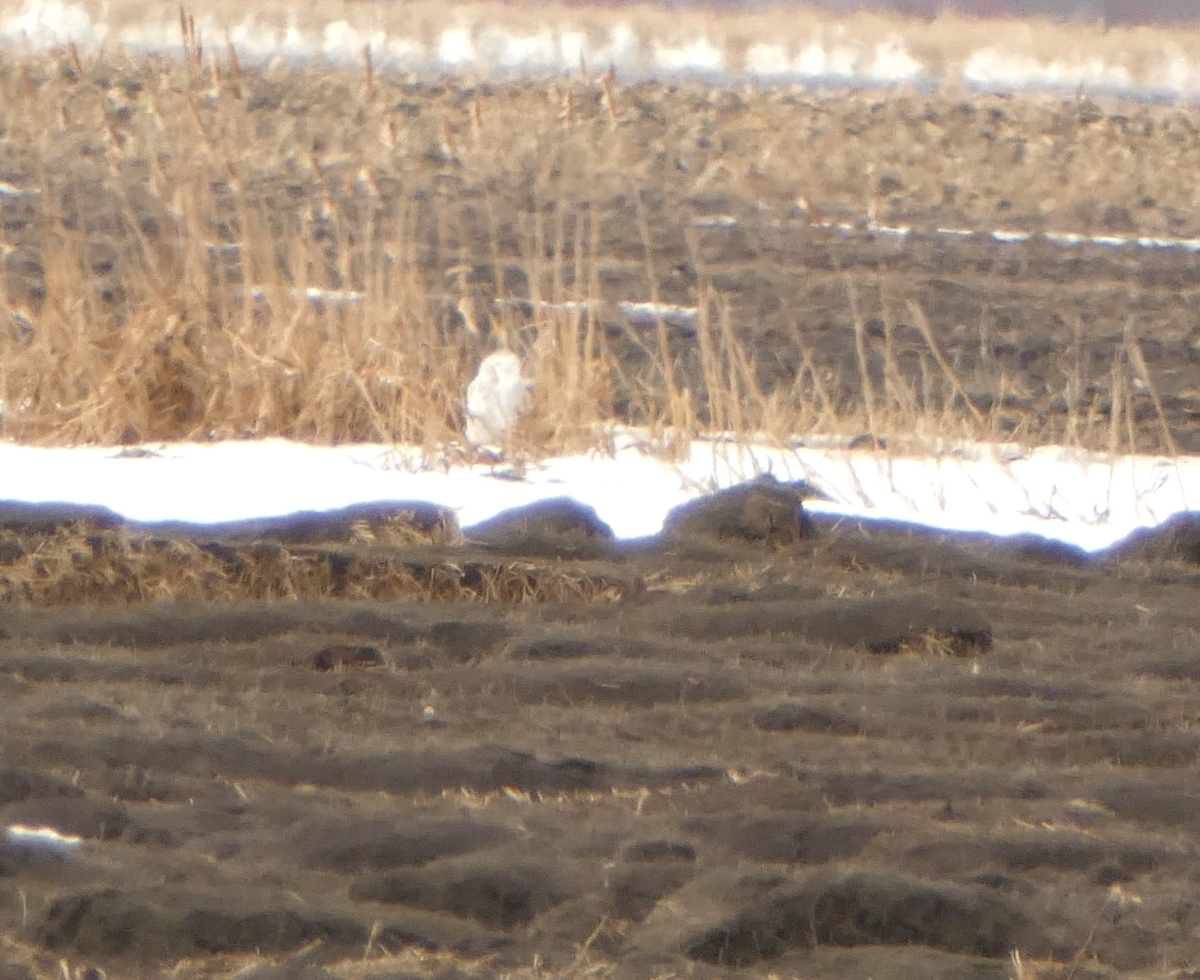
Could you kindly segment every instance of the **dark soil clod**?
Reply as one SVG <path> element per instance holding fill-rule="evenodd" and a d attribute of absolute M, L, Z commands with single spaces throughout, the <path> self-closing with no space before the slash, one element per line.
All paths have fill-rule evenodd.
<path fill-rule="evenodd" d="M 783 484 L 769 477 L 763 478 L 709 495 L 675 508 L 668 515 L 664 523 L 664 537 L 674 543 L 736 541 L 781 546 L 791 546 L 811 533 L 803 508 L 803 500 L 813 493 L 803 484 Z"/>

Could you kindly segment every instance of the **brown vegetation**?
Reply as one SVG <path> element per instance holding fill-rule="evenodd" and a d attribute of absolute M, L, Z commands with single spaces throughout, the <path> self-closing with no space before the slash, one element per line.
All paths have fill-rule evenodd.
<path fill-rule="evenodd" d="M 505 343 L 521 354 L 535 387 L 535 411 L 515 444 L 530 454 L 604 444 L 603 425 L 620 420 L 684 434 L 713 429 L 787 437 L 809 431 L 1061 441 L 1106 447 L 1188 451 L 1197 398 L 1186 368 L 1196 349 L 1188 254 L 1050 245 L 1037 231 L 1194 237 L 1199 145 L 1190 111 L 1143 106 L 1105 107 L 1073 99 L 763 92 L 582 78 L 496 84 L 421 82 L 362 70 L 246 70 L 231 47 L 214 56 L 191 34 L 186 64 L 86 57 L 74 49 L 8 60 L 0 69 L 0 165 L 5 181 L 4 271 L 0 278 L 0 436 L 27 442 L 118 443 L 279 435 L 314 442 L 375 441 L 446 445 L 460 438 L 462 393 L 482 354 Z M 1024 246 L 937 236 L 938 227 L 1035 232 Z M 876 236 L 868 220 L 911 227 L 905 240 Z"/>
<path fill-rule="evenodd" d="M 80 522 L 29 535 L 0 530 L 0 602 L 35 605 L 116 604 L 159 601 L 214 602 L 317 599 L 505 602 L 617 601 L 635 591 L 631 580 L 591 571 L 585 566 L 497 559 L 481 554 L 433 555 L 360 541 L 357 545 L 303 545 L 269 542 L 236 542 L 151 536 L 121 529 L 94 528 Z"/>

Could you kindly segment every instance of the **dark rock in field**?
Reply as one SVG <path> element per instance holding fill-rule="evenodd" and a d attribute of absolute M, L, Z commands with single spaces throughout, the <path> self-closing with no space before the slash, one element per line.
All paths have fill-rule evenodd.
<path fill-rule="evenodd" d="M 799 703 L 785 703 L 774 707 L 760 710 L 754 716 L 754 725 L 763 731 L 786 732 L 799 730 L 845 736 L 861 735 L 861 728 L 857 723 L 838 712 L 828 709 L 810 707 Z"/>
<path fill-rule="evenodd" d="M 721 816 L 688 818 L 682 825 L 684 830 L 720 843 L 741 857 L 760 862 L 797 864 L 816 864 L 851 858 L 859 854 L 882 829 L 878 823 L 859 819 L 828 818 L 803 814 L 787 814 L 750 816 L 738 814 Z"/>
<path fill-rule="evenodd" d="M 997 894 L 983 889 L 931 884 L 898 876 L 860 873 L 840 876 L 817 876 L 798 884 L 786 884 L 769 891 L 738 914 L 689 938 L 684 951 L 689 958 L 717 965 L 743 967 L 781 955 L 791 949 L 810 948 L 813 943 L 840 946 L 877 945 L 921 945 L 970 956 L 1003 957 L 1019 947 L 1026 955 L 1035 955 L 1047 947 L 1030 918 Z"/>
<path fill-rule="evenodd" d="M 774 546 L 788 546 L 811 534 L 802 505 L 805 498 L 812 495 L 804 484 L 783 484 L 767 476 L 689 502 L 672 509 L 664 521 L 663 535 L 666 540 L 678 544 L 725 541 L 763 543 Z"/>
<path fill-rule="evenodd" d="M 96 800 L 86 796 L 44 796 L 29 798 L 0 807 L 0 826 L 19 824 L 36 827 L 48 827 L 64 835 L 103 840 L 111 840 L 119 837 L 129 822 L 128 812 L 122 804 L 111 801 Z"/>
<path fill-rule="evenodd" d="M 313 669 L 319 671 L 329 671 L 350 668 L 370 668 L 382 666 L 385 662 L 383 655 L 376 647 L 368 646 L 332 645 L 324 648 L 314 654 L 311 663 Z"/>
<path fill-rule="evenodd" d="M 624 854 L 626 860 L 632 862 L 677 861 L 693 862 L 696 860 L 696 850 L 692 845 L 685 842 L 668 840 L 651 840 L 632 843 L 626 847 Z"/>
<path fill-rule="evenodd" d="M 769 634 L 799 636 L 816 643 L 854 647 L 877 653 L 894 653 L 909 649 L 965 656 L 986 652 L 992 645 L 991 625 L 976 609 L 961 602 L 916 594 L 909 596 L 834 599 L 805 602 L 747 602 L 728 607 L 706 607 L 682 609 L 664 615 L 661 627 L 672 634 L 698 640 Z"/>
<path fill-rule="evenodd" d="M 1123 540 L 1115 544 L 1101 555 L 1106 558 L 1152 562 L 1179 562 L 1192 565 L 1200 565 L 1200 512 L 1182 512 L 1174 515 L 1155 527 L 1141 528 L 1132 532 Z"/>
<path fill-rule="evenodd" d="M 342 873 L 392 869 L 412 865 L 421 865 L 437 859 L 464 854 L 503 843 L 511 839 L 514 833 L 502 825 L 465 819 L 412 820 L 400 825 L 383 822 L 345 824 L 337 823 L 312 823 L 301 828 L 294 837 L 294 843 L 306 866 L 334 870 Z"/>
<path fill-rule="evenodd" d="M 603 558 L 612 555 L 614 535 L 610 526 L 600 519 L 594 508 L 566 497 L 560 497 L 505 511 L 466 530 L 469 542 L 503 554 L 581 558 Z"/>
<path fill-rule="evenodd" d="M 506 931 L 524 927 L 540 914 L 578 895 L 578 889 L 561 880 L 553 866 L 515 863 L 459 865 L 440 863 L 367 877 L 351 885 L 349 895 L 352 900 L 406 905 L 473 920 L 489 927 Z"/>

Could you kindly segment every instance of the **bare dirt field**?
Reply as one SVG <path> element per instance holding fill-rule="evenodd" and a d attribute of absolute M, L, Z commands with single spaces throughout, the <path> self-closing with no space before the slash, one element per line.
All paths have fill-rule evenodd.
<path fill-rule="evenodd" d="M 1200 953 L 1196 697 L 1196 527 L 1187 521 L 1087 561 L 1076 551 L 1033 541 L 942 536 L 879 524 L 795 519 L 804 489 L 763 482 L 690 506 L 655 540 L 616 545 L 591 513 L 563 503 L 505 516 L 454 544 L 429 510 L 396 508 L 203 531 L 123 526 L 109 516 L 5 507 L 0 576 L 25 599 L 0 609 L 0 824 L 51 827 L 84 840 L 65 855 L 36 850 L 27 839 L 0 843 L 0 923 L 10 978 L 103 968 L 113 977 L 306 977 L 515 976 L 925 978 L 1188 976 Z M 145 553 L 169 540 L 196 557 L 182 573 L 222 579 L 224 602 L 133 603 L 111 591 L 114 581 L 163 582 L 163 569 L 134 572 L 114 554 Z M 21 591 L 73 534 L 67 592 Z M 364 529 L 413 526 L 408 542 L 368 541 Z M 264 589 L 264 567 L 289 567 Z M 521 584 L 484 594 L 481 582 Z"/>

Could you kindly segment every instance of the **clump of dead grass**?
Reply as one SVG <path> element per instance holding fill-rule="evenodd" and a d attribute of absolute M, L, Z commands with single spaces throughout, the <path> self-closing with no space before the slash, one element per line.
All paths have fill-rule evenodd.
<path fill-rule="evenodd" d="M 554 602 L 618 602 L 636 589 L 636 582 L 579 566 L 503 560 L 413 558 L 396 549 L 286 545 L 268 542 L 227 543 L 151 537 L 78 525 L 63 525 L 44 535 L 0 536 L 10 557 L 0 567 L 0 602 L 42 606 L 85 603 L 106 605 L 156 601 L 219 602 L 278 599 L 339 599 L 385 601 L 467 601 L 508 604 Z"/>

